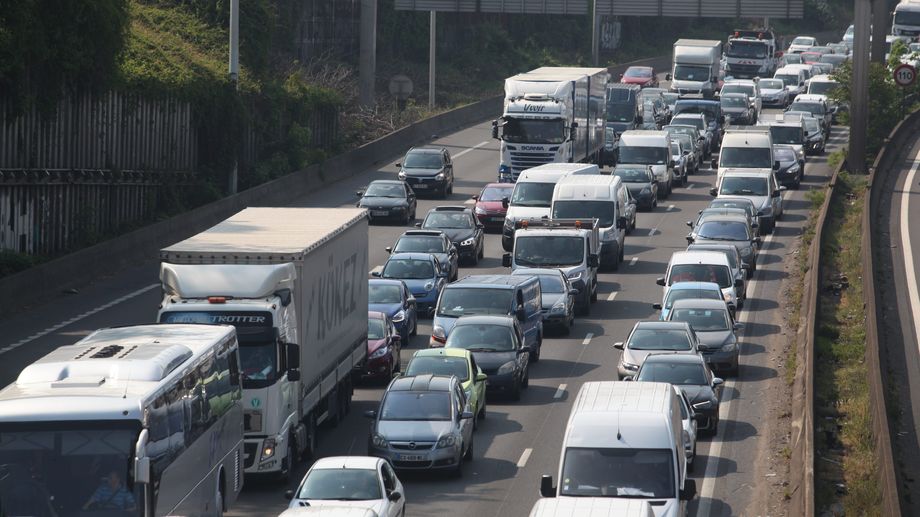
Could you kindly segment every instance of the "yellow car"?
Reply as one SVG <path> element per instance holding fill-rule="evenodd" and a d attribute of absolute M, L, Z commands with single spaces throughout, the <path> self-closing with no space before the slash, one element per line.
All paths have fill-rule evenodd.
<path fill-rule="evenodd" d="M 478 426 L 478 421 L 486 416 L 486 381 L 487 377 L 476 364 L 471 352 L 464 349 L 433 348 L 419 350 L 415 352 L 402 375 L 411 376 L 428 374 L 447 375 L 454 375 L 459 379 L 470 406 L 470 410 L 476 417 L 474 421 L 474 428 Z"/>

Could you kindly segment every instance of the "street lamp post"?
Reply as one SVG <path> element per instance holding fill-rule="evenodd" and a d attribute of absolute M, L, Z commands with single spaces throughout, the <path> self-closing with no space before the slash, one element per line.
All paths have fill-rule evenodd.
<path fill-rule="evenodd" d="M 237 92 L 239 88 L 239 0 L 230 0 L 230 38 L 229 45 L 230 49 L 229 56 L 229 78 Z M 238 183 L 238 179 L 239 145 L 234 152 L 234 158 L 229 177 L 228 186 L 228 191 L 231 195 L 237 193 Z"/>

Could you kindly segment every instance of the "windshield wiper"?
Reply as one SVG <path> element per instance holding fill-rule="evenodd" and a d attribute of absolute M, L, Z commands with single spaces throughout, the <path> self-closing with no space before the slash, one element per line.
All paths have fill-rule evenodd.
<path fill-rule="evenodd" d="M 468 348 L 467 350 L 471 352 L 495 352 L 500 350 L 493 348 L 478 347 L 476 348 Z"/>

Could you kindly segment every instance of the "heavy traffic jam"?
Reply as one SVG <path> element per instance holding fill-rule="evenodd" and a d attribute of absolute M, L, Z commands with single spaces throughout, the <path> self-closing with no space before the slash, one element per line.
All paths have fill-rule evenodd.
<path fill-rule="evenodd" d="M 544 443 L 559 459 L 541 478 L 527 479 L 515 489 L 534 493 L 531 516 L 609 515 L 662 517 L 691 514 L 706 459 L 697 458 L 697 444 L 719 435 L 726 381 L 744 392 L 742 316 L 755 296 L 752 288 L 765 248 L 783 217 L 787 191 L 801 187 L 810 158 L 824 153 L 839 111 L 847 108 L 827 96 L 837 85 L 831 75 L 850 56 L 847 42 L 823 44 L 808 36 L 791 37 L 788 47 L 769 29 L 735 30 L 726 41 L 678 39 L 669 71 L 634 65 L 615 78 L 604 68 L 544 67 L 506 78 L 503 110 L 491 124 L 498 162 L 494 182 L 475 184 L 476 195 L 461 199 L 453 190 L 471 182 L 449 146 L 423 145 L 407 150 L 397 170 L 358 189 L 356 207 L 246 208 L 218 225 L 160 250 L 160 305 L 149 307 L 149 325 L 103 328 L 30 364 L 0 395 L 0 413 L 10 426 L 0 442 L 0 498 L 5 515 L 220 515 L 230 510 L 248 483 L 285 485 L 289 508 L 281 515 L 374 516 L 423 515 L 413 510 L 412 489 L 429 476 L 467 480 L 482 452 L 476 440 L 501 408 L 520 404 L 554 346 L 578 330 L 598 306 L 626 300 L 608 289 L 635 262 L 634 249 L 661 230 L 637 223 L 645 214 L 666 214 L 687 206 L 678 196 L 694 187 L 710 197 L 708 205 L 686 216 L 686 237 L 654 245 L 674 250 L 644 291 L 655 291 L 654 316 L 631 322 L 631 331 L 610 338 L 605 380 L 579 381 L 567 419 L 548 423 L 563 429 L 561 443 Z M 368 431 L 345 456 L 329 456 L 320 441 L 350 414 L 356 387 L 377 397 L 363 412 Z M 399 230 L 382 264 L 371 264 L 370 226 Z M 427 211 L 419 200 L 444 199 Z M 296 476 L 302 461 L 310 466 L 303 477 Z"/>

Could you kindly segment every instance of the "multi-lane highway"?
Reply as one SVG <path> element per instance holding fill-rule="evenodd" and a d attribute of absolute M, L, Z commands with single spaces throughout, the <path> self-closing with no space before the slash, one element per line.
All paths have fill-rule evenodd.
<path fill-rule="evenodd" d="M 622 341 L 636 320 L 658 317 L 650 305 L 662 297 L 654 278 L 662 275 L 672 252 L 686 247 L 687 221 L 708 204 L 715 171 L 703 170 L 652 212 L 639 213 L 637 228 L 627 239 L 626 261 L 618 272 L 600 274 L 599 299 L 589 317 L 579 318 L 571 335 L 544 340 L 541 362 L 532 366 L 529 385 L 520 402 L 489 400 L 488 415 L 476 434 L 474 460 L 465 467 L 462 479 L 428 475 L 403 475 L 409 515 L 437 515 L 526 516 L 537 497 L 541 473 L 556 473 L 564 425 L 573 400 L 582 382 L 615 379 L 619 351 L 611 347 L 615 341 Z M 787 344 L 782 283 L 809 207 L 802 191 L 825 182 L 830 173 L 824 157 L 809 158 L 802 190 L 785 192 L 786 211 L 773 234 L 766 237 L 754 281 L 748 286 L 749 299 L 739 318 L 743 323 L 740 376 L 726 382 L 718 436 L 700 441 L 694 474 L 700 494 L 690 507 L 695 515 L 775 515 L 783 512 L 771 505 L 782 501 L 787 460 L 779 453 L 789 432 L 787 388 L 781 371 Z M 155 256 L 150 261 L 101 279 L 75 295 L 63 295 L 37 307 L 0 320 L 0 384 L 13 381 L 21 368 L 57 346 L 71 343 L 98 327 L 153 322 L 159 301 Z M 420 199 L 418 213 L 421 218 L 433 206 L 464 203 L 496 175 L 498 143 L 490 139 L 491 126 L 484 122 L 433 141 L 448 148 L 454 157 L 456 183 L 450 201 Z M 384 387 L 364 385 L 357 390 L 351 414 L 337 427 L 321 434 L 320 451 L 322 455 L 366 454 L 368 423 L 360 413 L 375 408 Z M 356 190 L 376 178 L 395 178 L 397 155 L 390 163 L 331 186 L 295 203 L 300 206 L 353 206 Z M 231 513 L 238 515 L 276 515 L 287 505 L 282 496 L 285 487 L 247 480 L 247 487 Z M 395 225 L 370 227 L 370 265 L 382 265 L 387 256 L 385 249 L 407 228 Z M 461 267 L 461 274 L 502 272 L 500 235 L 489 234 L 486 241 L 485 257 L 476 268 Z M 421 320 L 418 334 L 402 352 L 404 365 L 415 349 L 427 346 L 430 320 Z M 836 127 L 827 148 L 830 152 L 846 139 Z"/>

